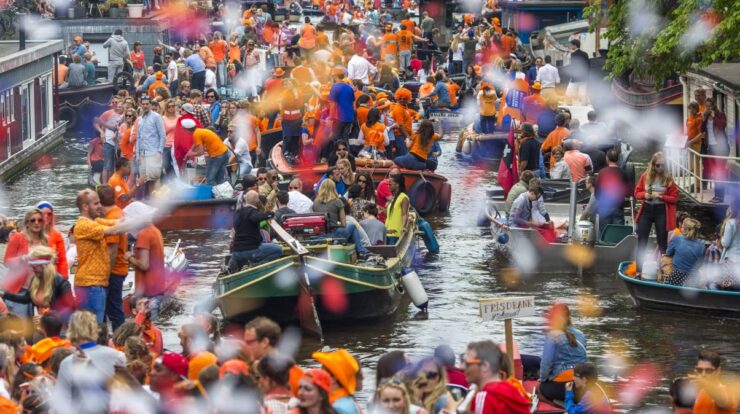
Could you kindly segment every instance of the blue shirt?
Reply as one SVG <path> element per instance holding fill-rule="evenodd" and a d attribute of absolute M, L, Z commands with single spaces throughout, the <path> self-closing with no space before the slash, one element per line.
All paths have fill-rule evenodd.
<path fill-rule="evenodd" d="M 538 137 L 545 137 L 556 128 L 555 115 L 556 117 L 557 113 L 546 107 L 541 113 L 537 120 L 538 130 Z"/>
<path fill-rule="evenodd" d="M 337 104 L 338 120 L 341 122 L 353 122 L 355 119 L 354 100 L 355 101 L 354 89 L 349 85 L 343 82 L 337 82 L 331 87 L 329 99 Z"/>
<path fill-rule="evenodd" d="M 74 55 L 78 55 L 82 58 L 84 63 L 84 56 L 87 51 L 86 46 L 85 48 L 84 44 L 79 44 L 81 45 L 72 46 L 70 50 L 70 52 Z"/>
<path fill-rule="evenodd" d="M 448 88 L 446 82 L 439 80 L 435 85 L 435 87 L 428 97 L 436 96 L 438 99 L 438 103 L 443 105 L 447 105 L 447 106 L 451 105 L 451 100 Z"/>
<path fill-rule="evenodd" d="M 674 270 L 686 273 L 689 273 L 695 266 L 701 262 L 704 257 L 704 244 L 701 240 L 695 239 L 688 239 L 683 235 L 679 235 L 671 240 L 671 241 L 665 254 L 672 257 Z"/>
<path fill-rule="evenodd" d="M 337 194 L 342 198 L 347 191 L 347 187 L 343 180 L 341 178 L 340 181 L 335 183 L 336 190 Z M 319 190 L 321 184 L 324 180 L 328 178 L 327 174 L 325 173 L 317 183 L 315 187 L 315 193 L 318 194 L 318 188 Z"/>
<path fill-rule="evenodd" d="M 544 382 L 553 379 L 565 370 L 573 369 L 576 364 L 587 362 L 586 343 L 586 339 L 582 332 L 571 326 L 566 329 L 575 336 L 577 343 L 576 347 L 571 346 L 565 333 L 561 331 L 550 332 L 546 337 L 543 349 L 543 354 L 540 366 L 540 381 Z"/>
<path fill-rule="evenodd" d="M 595 396 L 591 390 L 587 390 L 579 400 L 578 404 L 575 403 L 575 398 L 574 391 L 565 391 L 565 410 L 567 414 L 585 414 L 611 412 L 609 400 L 603 394 L 600 396 Z"/>
<path fill-rule="evenodd" d="M 351 396 L 347 396 L 337 400 L 332 404 L 332 408 L 339 414 L 361 414 L 355 401 Z"/>
<path fill-rule="evenodd" d="M 145 156 L 163 152 L 166 136 L 164 124 L 162 117 L 155 112 L 150 110 L 147 114 L 140 116 L 138 120 L 138 124 L 136 146 L 136 153 Z"/>
<path fill-rule="evenodd" d="M 193 73 L 197 73 L 205 71 L 205 66 L 203 61 L 198 54 L 193 54 L 185 59 L 185 65 L 191 69 Z"/>

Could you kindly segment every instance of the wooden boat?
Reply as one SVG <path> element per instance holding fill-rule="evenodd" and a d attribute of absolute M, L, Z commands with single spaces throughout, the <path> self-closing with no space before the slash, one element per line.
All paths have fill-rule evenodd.
<path fill-rule="evenodd" d="M 618 265 L 618 276 L 625 284 L 636 306 L 657 309 L 667 309 L 689 311 L 697 311 L 731 315 L 736 317 L 740 316 L 740 291 L 729 291 L 706 289 L 683 286 L 675 286 L 655 281 L 643 280 L 628 276 L 625 272 L 631 262 L 625 261 Z"/>
<path fill-rule="evenodd" d="M 498 132 L 490 134 L 479 133 L 474 130 L 474 124 L 470 124 L 459 133 L 456 149 L 456 154 L 461 158 L 478 163 L 482 162 L 494 169 L 498 168 L 508 137 L 508 132 Z"/>
<path fill-rule="evenodd" d="M 173 231 L 207 229 L 229 229 L 232 225 L 233 213 L 236 207 L 236 198 L 228 199 L 217 199 L 182 201 L 177 202 L 161 214 L 156 215 L 155 224 L 161 231 Z"/>
<path fill-rule="evenodd" d="M 416 250 L 416 220 L 410 220 L 405 234 L 396 245 L 370 246 L 368 250 L 385 258 L 384 263 L 376 266 L 357 264 L 354 244 L 340 245 L 326 239 L 317 239 L 303 242 L 310 253 L 304 257 L 306 270 L 313 289 L 319 318 L 321 322 L 353 319 L 369 319 L 391 315 L 400 307 L 405 297 L 401 277 L 405 268 L 410 266 Z M 243 270 L 234 274 L 220 275 L 217 279 L 214 288 L 219 306 L 226 319 L 241 322 L 257 316 L 266 316 L 280 323 L 287 323 L 297 320 L 297 313 L 289 311 L 297 308 L 300 286 L 298 280 L 302 271 L 299 258 L 284 244 L 284 254 L 280 259 Z"/>
<path fill-rule="evenodd" d="M 431 172 L 401 169 L 404 179 L 407 194 L 411 201 L 412 205 L 422 216 L 435 210 L 439 211 L 447 211 L 450 205 L 452 188 L 445 177 Z M 274 145 L 270 153 L 270 158 L 273 166 L 277 172 L 285 176 L 294 176 L 301 179 L 304 185 L 303 192 L 308 193 L 312 192 L 315 186 L 328 169 L 328 164 L 318 164 L 311 166 L 293 166 L 284 159 L 281 145 Z M 391 167 L 378 167 L 372 166 L 366 167 L 358 166 L 356 172 L 366 172 L 371 174 L 376 184 L 387 177 Z"/>
<path fill-rule="evenodd" d="M 174 246 L 165 246 L 165 266 L 172 276 L 168 278 L 168 292 L 167 297 L 170 299 L 174 291 L 177 287 L 178 275 L 182 275 L 186 270 L 189 264 L 188 260 L 183 251 L 179 246 L 179 242 Z M 133 269 L 130 269 L 127 277 L 123 284 L 122 292 L 124 313 L 127 317 L 134 316 L 134 311 L 132 307 L 132 299 L 135 292 L 135 273 Z M 69 278 L 70 284 L 74 285 L 74 277 L 77 265 L 76 260 L 76 248 L 73 244 L 67 251 L 67 256 L 71 264 Z M 160 301 L 160 310 L 167 307 L 171 302 L 170 300 Z"/>

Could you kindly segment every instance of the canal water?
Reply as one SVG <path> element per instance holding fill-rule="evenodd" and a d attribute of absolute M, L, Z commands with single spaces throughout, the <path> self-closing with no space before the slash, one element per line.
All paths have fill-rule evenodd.
<path fill-rule="evenodd" d="M 426 356 L 439 344 L 448 344 L 458 353 L 464 352 L 467 343 L 484 339 L 504 341 L 504 323 L 480 321 L 477 300 L 484 298 L 520 295 L 534 295 L 537 307 L 535 316 L 514 320 L 514 335 L 522 353 L 541 355 L 544 336 L 545 311 L 552 302 L 558 300 L 568 303 L 573 311 L 573 323 L 586 334 L 589 358 L 598 365 L 608 381 L 618 389 L 617 377 L 628 377 L 636 367 L 641 367 L 639 377 L 646 382 L 636 394 L 640 401 L 632 408 L 669 407 L 668 387 L 670 379 L 688 372 L 693 366 L 697 349 L 702 346 L 717 350 L 726 358 L 728 371 L 740 372 L 740 321 L 707 316 L 648 311 L 635 308 L 625 288 L 613 273 L 580 278 L 576 275 L 541 275 L 524 280 L 505 278 L 499 270 L 501 264 L 490 230 L 476 227 L 477 214 L 482 205 L 485 192 L 493 183 L 492 172 L 461 163 L 454 158 L 454 142 L 442 142 L 443 151 L 438 172 L 451 180 L 453 197 L 449 212 L 427 218 L 435 230 L 441 249 L 438 255 L 421 255 L 417 262 L 417 271 L 429 295 L 430 303 L 428 315 L 419 315 L 412 304 L 385 320 L 326 327 L 324 345 L 305 338 L 297 357 L 309 363 L 310 353 L 324 346 L 347 348 L 360 359 L 366 378 L 366 387 L 359 397 L 367 399 L 372 391 L 375 364 L 379 356 L 391 350 L 404 350 L 414 357 Z M 86 184 L 85 144 L 69 136 L 60 148 L 18 179 L 6 186 L 5 192 L 11 215 L 20 218 L 26 208 L 41 200 L 48 200 L 55 205 L 61 228 L 68 228 L 77 218 L 73 195 Z M 176 294 L 178 306 L 161 321 L 167 347 L 179 351 L 177 328 L 189 319 L 193 308 L 211 294 L 211 287 L 227 249 L 227 232 L 168 233 L 166 243 L 174 244 L 179 238 L 190 262 L 191 275 L 182 282 Z"/>

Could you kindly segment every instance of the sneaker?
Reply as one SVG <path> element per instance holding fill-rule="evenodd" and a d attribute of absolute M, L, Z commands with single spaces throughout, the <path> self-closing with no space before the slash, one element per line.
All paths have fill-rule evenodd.
<path fill-rule="evenodd" d="M 358 253 L 358 261 L 367 261 L 371 256 L 372 255 L 368 252 L 364 252 L 366 253 Z"/>

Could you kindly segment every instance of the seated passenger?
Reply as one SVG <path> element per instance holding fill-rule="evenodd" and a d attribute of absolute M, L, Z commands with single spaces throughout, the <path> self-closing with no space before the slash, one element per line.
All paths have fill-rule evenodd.
<path fill-rule="evenodd" d="M 234 231 L 233 247 L 229 267 L 230 272 L 237 272 L 246 264 L 256 265 L 278 259 L 282 254 L 283 248 L 277 244 L 264 242 L 260 228 L 260 223 L 275 216 L 273 212 L 265 213 L 261 211 L 262 205 L 258 191 L 250 190 L 244 196 L 244 206 L 235 212 L 233 221 Z"/>
<path fill-rule="evenodd" d="M 574 366 L 574 382 L 566 383 L 565 404 L 567 414 L 586 413 L 597 413 L 606 414 L 612 412 L 609 398 L 598 384 L 598 373 L 596 367 L 590 363 L 581 363 Z M 574 386 L 580 397 L 577 404 L 575 401 L 575 395 Z"/>
<path fill-rule="evenodd" d="M 377 108 L 372 108 L 368 113 L 366 122 L 361 125 L 358 140 L 359 144 L 363 146 L 363 151 L 371 155 L 373 159 L 385 159 L 386 146 L 390 144 L 387 128 L 380 120 L 381 116 L 381 111 Z"/>
<path fill-rule="evenodd" d="M 561 146 L 553 148 L 552 153 L 555 163 L 550 171 L 550 179 L 571 179 L 571 173 L 568 165 L 564 159 L 564 152 Z"/>
<path fill-rule="evenodd" d="M 386 241 L 386 228 L 383 222 L 377 219 L 378 212 L 377 207 L 374 203 L 368 203 L 363 208 L 364 218 L 360 223 L 362 227 L 367 234 L 369 238 L 371 245 L 383 245 Z"/>
<path fill-rule="evenodd" d="M 312 212 L 325 213 L 327 217 L 327 225 L 328 235 L 334 238 L 343 238 L 350 242 L 355 244 L 355 248 L 359 259 L 364 260 L 369 256 L 369 253 L 362 244 L 360 236 L 356 227 L 352 224 L 347 223 L 344 205 L 337 194 L 335 181 L 331 179 L 326 179 L 321 182 L 312 208 Z"/>
<path fill-rule="evenodd" d="M 534 227 L 539 227 L 542 223 L 533 216 L 533 206 L 544 219 L 546 223 L 550 222 L 549 214 L 544 207 L 544 202 L 539 202 L 543 193 L 539 180 L 532 179 L 528 187 L 528 191 L 519 195 L 512 205 L 509 215 L 509 222 L 512 226 L 521 228 Z"/>
<path fill-rule="evenodd" d="M 315 143 L 315 125 L 313 113 L 310 112 L 305 115 L 304 125 L 301 137 L 302 141 L 301 154 L 300 160 L 302 165 L 307 166 L 312 166 L 316 164 L 319 159 L 320 153 L 320 148 Z"/>
<path fill-rule="evenodd" d="M 505 213 L 510 212 L 514 201 L 518 197 L 523 193 L 527 192 L 530 180 L 535 177 L 533 171 L 529 170 L 523 170 L 520 175 L 520 181 L 513 185 L 509 191 L 506 198 L 505 203 Z"/>
<path fill-rule="evenodd" d="M 700 225 L 698 221 L 692 218 L 686 218 L 683 223 L 681 229 L 682 234 L 672 239 L 666 252 L 666 256 L 673 257 L 673 272 L 666 278 L 666 283 L 678 286 L 682 286 L 690 274 L 702 261 L 704 257 L 704 243 L 696 238 Z"/>
<path fill-rule="evenodd" d="M 548 330 L 544 345 L 540 366 L 540 379 L 539 392 L 550 401 L 565 401 L 566 384 L 574 380 L 574 369 L 576 365 L 587 362 L 586 336 L 572 325 L 571 314 L 567 305 L 563 303 L 556 303 L 550 309 L 547 317 L 549 322 Z"/>
<path fill-rule="evenodd" d="M 434 127 L 431 121 L 427 120 L 423 120 L 420 124 L 417 132 L 413 134 L 413 137 L 409 146 L 409 153 L 399 156 L 394 159 L 394 163 L 403 168 L 414 170 L 426 170 L 428 155 L 434 142 L 439 140 L 440 136 L 434 132 Z"/>

